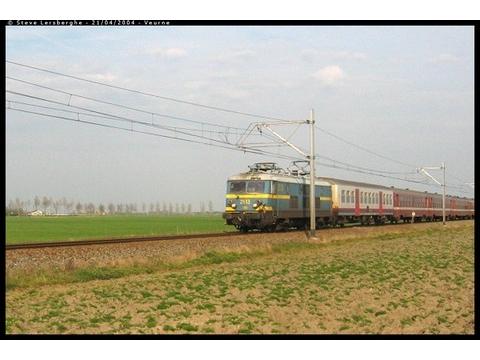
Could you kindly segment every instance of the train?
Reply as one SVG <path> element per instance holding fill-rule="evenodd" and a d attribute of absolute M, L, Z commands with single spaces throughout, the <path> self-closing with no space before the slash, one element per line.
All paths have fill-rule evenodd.
<path fill-rule="evenodd" d="M 243 233 L 252 230 L 272 232 L 291 228 L 306 229 L 310 227 L 310 181 L 308 172 L 299 167 L 283 169 L 273 162 L 264 162 L 251 165 L 248 171 L 228 178 L 227 185 L 225 208 L 223 215 L 227 225 L 231 225 Z M 411 190 L 327 177 L 315 177 L 315 206 L 316 228 L 342 226 L 349 223 L 359 223 L 363 225 L 405 222 L 438 221 L 443 218 L 442 203 L 442 194 Z M 474 199 L 447 195 L 445 201 L 445 215 L 447 220 L 464 219 L 474 219 Z"/>

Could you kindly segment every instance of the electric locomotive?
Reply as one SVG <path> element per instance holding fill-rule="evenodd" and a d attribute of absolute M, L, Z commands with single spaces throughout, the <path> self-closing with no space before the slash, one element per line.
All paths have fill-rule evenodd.
<path fill-rule="evenodd" d="M 275 163 L 256 163 L 245 173 L 230 177 L 227 182 L 226 207 L 223 215 L 228 225 L 233 225 L 239 230 L 243 232 L 254 229 L 258 229 L 266 231 L 272 231 L 289 228 L 305 228 L 309 222 L 309 180 L 304 176 L 308 174 L 300 169 L 289 171 L 278 168 Z M 316 219 L 319 224 L 330 221 L 331 215 L 331 183 L 318 179 L 315 184 L 315 197 Z"/>

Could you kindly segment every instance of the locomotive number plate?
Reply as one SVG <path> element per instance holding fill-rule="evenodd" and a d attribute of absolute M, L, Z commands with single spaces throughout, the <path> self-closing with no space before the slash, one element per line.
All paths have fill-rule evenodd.
<path fill-rule="evenodd" d="M 243 206 L 244 205 L 250 204 L 250 199 L 241 199 L 240 202 Z"/>

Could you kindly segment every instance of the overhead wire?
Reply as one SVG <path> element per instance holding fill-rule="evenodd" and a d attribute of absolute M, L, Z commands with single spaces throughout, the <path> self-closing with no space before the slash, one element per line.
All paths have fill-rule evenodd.
<path fill-rule="evenodd" d="M 25 97 L 30 98 L 37 100 L 66 106 L 66 107 L 82 109 L 83 110 L 98 114 L 95 116 L 106 118 L 112 120 L 123 118 L 116 115 L 111 115 L 107 113 L 101 112 L 96 111 L 88 108 L 83 107 L 79 107 L 69 104 L 63 104 L 63 103 L 48 99 L 34 96 L 27 94 L 20 93 L 7 90 L 6 92 L 11 94 Z M 226 135 L 242 135 L 242 133 L 225 132 L 225 131 L 208 130 L 192 128 L 187 128 L 175 126 L 168 126 L 145 122 L 141 122 L 142 125 L 163 128 L 168 128 L 174 130 L 180 130 L 198 132 L 212 133 Z M 58 107 L 45 106 L 32 103 L 29 103 L 8 99 L 5 101 L 8 103 L 14 103 L 34 107 L 70 113 L 86 115 L 86 116 L 90 116 L 93 114 L 63 109 Z"/>
<path fill-rule="evenodd" d="M 236 146 L 223 143 L 224 144 L 213 144 L 209 142 L 205 142 L 191 139 L 187 139 L 177 136 L 173 136 L 162 134 L 138 130 L 137 129 L 120 127 L 109 124 L 105 124 L 91 121 L 83 120 L 78 117 L 77 119 L 56 115 L 20 109 L 14 108 L 8 105 L 7 110 L 20 112 L 54 118 L 74 122 L 81 123 L 125 131 L 145 134 L 170 139 L 211 146 L 248 153 L 271 156 L 287 160 L 298 160 L 298 158 L 286 155 L 277 154 L 265 151 L 258 151 L 254 149 L 242 148 Z M 95 116 L 97 115 L 85 114 L 91 116 Z M 207 140 L 213 140 L 212 138 Z"/>
<path fill-rule="evenodd" d="M 396 172 L 380 170 L 372 169 L 371 168 L 361 167 L 357 165 L 351 164 L 328 157 L 324 155 L 317 154 L 314 156 L 321 158 L 337 163 L 344 165 L 362 170 L 376 172 L 376 173 L 389 174 L 396 175 L 394 174 L 401 175 L 409 175 L 417 173 L 413 171 L 409 172 Z"/>
<path fill-rule="evenodd" d="M 369 153 L 384 159 L 387 160 L 412 168 L 416 168 L 416 166 L 415 165 L 406 163 L 386 156 L 378 153 L 359 145 L 345 139 L 322 128 L 317 125 L 316 128 L 321 131 L 332 137 L 336 138 L 336 139 Z"/>
<path fill-rule="evenodd" d="M 281 118 L 252 113 L 239 111 L 231 109 L 203 104 L 171 97 L 164 96 L 147 92 L 106 83 L 94 80 L 84 78 L 60 72 L 25 64 L 8 60 L 5 61 L 7 63 L 34 70 L 52 74 L 73 79 L 107 87 L 151 97 L 174 102 L 203 108 L 246 116 L 251 117 L 271 120 L 282 121 L 288 120 Z"/>
<path fill-rule="evenodd" d="M 188 122 L 206 126 L 218 127 L 228 129 L 242 130 L 246 130 L 245 128 L 241 128 L 200 121 L 189 119 L 187 118 L 164 114 L 152 111 L 145 110 L 107 101 L 102 100 L 87 96 L 66 91 L 47 86 L 21 79 L 15 78 L 10 76 L 6 76 L 7 79 L 48 90 L 70 96 L 70 98 L 74 97 L 91 101 L 103 104 L 121 108 L 146 114 L 151 115 L 168 118 L 174 120 L 176 120 Z"/>
<path fill-rule="evenodd" d="M 200 138 L 206 139 L 217 142 L 225 143 L 219 140 L 206 137 L 202 135 L 191 134 L 189 133 L 174 127 L 169 127 L 140 121 L 121 116 L 111 114 L 99 111 L 88 109 L 87 108 L 70 105 L 71 107 L 76 108 L 83 110 L 87 110 L 96 114 L 102 115 L 104 117 L 108 117 L 112 120 L 117 120 L 131 122 L 139 125 L 155 127 L 169 131 L 175 132 L 179 132 L 185 135 Z M 40 100 L 44 99 L 43 98 L 30 95 L 26 94 L 22 94 L 25 96 Z M 14 92 L 7 90 L 8 93 L 21 94 L 21 93 Z M 51 101 L 55 103 L 63 104 L 59 102 Z"/>
<path fill-rule="evenodd" d="M 406 179 L 389 175 L 381 174 L 362 170 L 354 168 L 344 167 L 346 166 L 340 166 L 333 164 L 324 163 L 317 161 L 315 163 L 326 167 L 335 168 L 344 170 L 354 172 L 372 175 L 387 178 L 395 179 L 404 181 L 409 182 L 423 184 L 427 185 L 427 183 L 423 181 L 421 181 Z"/>

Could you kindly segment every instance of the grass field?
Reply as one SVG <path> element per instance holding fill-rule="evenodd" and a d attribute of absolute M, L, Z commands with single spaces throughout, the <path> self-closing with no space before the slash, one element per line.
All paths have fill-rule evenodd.
<path fill-rule="evenodd" d="M 131 268 L 100 268 L 78 269 L 69 282 L 53 285 L 18 287 L 6 292 L 6 333 L 284 333 L 474 333 L 474 240 L 473 221 L 448 223 L 445 229 L 439 224 L 426 224 L 424 228 L 412 231 L 406 227 L 404 233 L 363 236 L 357 239 L 339 240 L 329 243 L 293 243 L 274 246 L 269 250 L 219 253 L 209 252 L 196 259 L 144 270 Z"/>
<path fill-rule="evenodd" d="M 100 238 L 159 235 L 164 235 L 219 232 L 234 229 L 224 225 L 224 219 L 218 215 L 164 216 L 145 216 L 139 215 L 131 216 L 66 216 L 30 217 L 10 216 L 6 217 L 6 238 L 7 244 L 34 242 L 87 239 Z"/>

